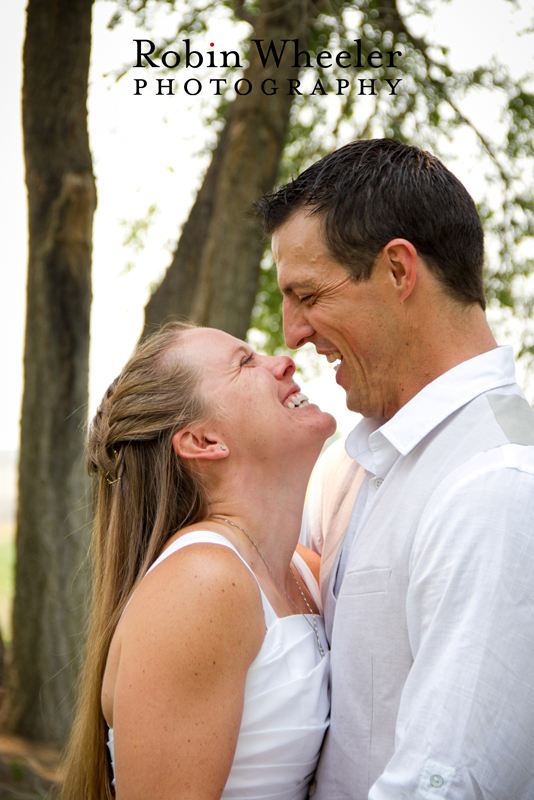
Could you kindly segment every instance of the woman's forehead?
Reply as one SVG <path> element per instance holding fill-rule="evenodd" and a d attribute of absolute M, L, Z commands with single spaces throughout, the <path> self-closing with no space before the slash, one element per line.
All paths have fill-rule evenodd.
<path fill-rule="evenodd" d="M 207 348 L 220 351 L 230 349 L 234 349 L 244 343 L 224 331 L 212 328 L 202 328 L 191 328 L 184 331 L 181 338 L 183 344 L 190 347 L 200 345 Z"/>
<path fill-rule="evenodd" d="M 232 357 L 233 353 L 240 348 L 247 347 L 244 342 L 218 329 L 206 328 L 194 328 L 184 331 L 180 339 L 180 346 L 184 354 L 192 363 L 209 365 L 229 361 Z"/>

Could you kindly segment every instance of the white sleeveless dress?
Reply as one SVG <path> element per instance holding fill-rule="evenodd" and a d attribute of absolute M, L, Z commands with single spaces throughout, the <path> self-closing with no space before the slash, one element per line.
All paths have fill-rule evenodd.
<path fill-rule="evenodd" d="M 315 634 L 307 619 L 300 614 L 279 618 L 259 586 L 265 616 L 266 632 L 262 647 L 249 669 L 245 686 L 243 715 L 234 760 L 221 800 L 305 800 L 316 767 L 323 738 L 329 723 L 329 652 L 323 659 L 319 653 Z M 151 567 L 149 572 L 170 555 L 190 544 L 209 543 L 230 547 L 249 568 L 233 545 L 223 536 L 211 532 L 197 531 L 182 536 L 170 545 Z M 318 585 L 304 560 L 295 552 L 293 561 L 319 608 L 321 603 Z M 315 616 L 320 637 L 325 650 L 327 643 L 323 618 Z M 113 732 L 111 728 L 107 739 L 113 768 Z"/>

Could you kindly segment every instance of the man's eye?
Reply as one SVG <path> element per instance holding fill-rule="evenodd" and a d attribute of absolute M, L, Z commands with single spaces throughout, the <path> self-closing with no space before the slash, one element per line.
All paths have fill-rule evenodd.
<path fill-rule="evenodd" d="M 248 364 L 252 362 L 254 355 L 254 353 L 251 353 L 249 356 L 244 358 L 241 362 L 241 366 L 247 365 Z"/>
<path fill-rule="evenodd" d="M 299 297 L 299 302 L 302 303 L 310 301 L 313 297 L 313 295 L 305 295 L 307 296 L 303 296 Z"/>

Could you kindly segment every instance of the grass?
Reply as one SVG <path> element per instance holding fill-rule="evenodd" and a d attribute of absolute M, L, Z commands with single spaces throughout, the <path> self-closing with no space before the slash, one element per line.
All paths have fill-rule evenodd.
<path fill-rule="evenodd" d="M 14 569 L 15 553 L 14 530 L 13 524 L 6 523 L 0 526 L 0 627 L 4 641 L 8 643 L 11 639 L 11 613 L 14 588 Z"/>

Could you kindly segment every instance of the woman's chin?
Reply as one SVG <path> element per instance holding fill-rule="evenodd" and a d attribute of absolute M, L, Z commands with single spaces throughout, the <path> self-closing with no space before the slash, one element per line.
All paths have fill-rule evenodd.
<path fill-rule="evenodd" d="M 329 412 L 320 411 L 321 421 L 320 430 L 322 433 L 325 441 L 335 433 L 337 429 L 337 423 L 335 419 Z"/>
<path fill-rule="evenodd" d="M 326 441 L 336 432 L 337 427 L 337 423 L 334 417 L 330 413 L 321 411 L 318 408 L 317 422 L 313 430 L 313 436 L 308 435 L 308 442 L 312 439 L 317 442 L 321 449 Z"/>
<path fill-rule="evenodd" d="M 330 418 L 329 427 L 329 433 L 327 434 L 327 438 L 328 438 L 333 435 L 334 435 L 337 429 L 337 422 L 335 418 L 331 414 L 327 412 L 322 412 L 326 414 L 326 416 Z"/>

